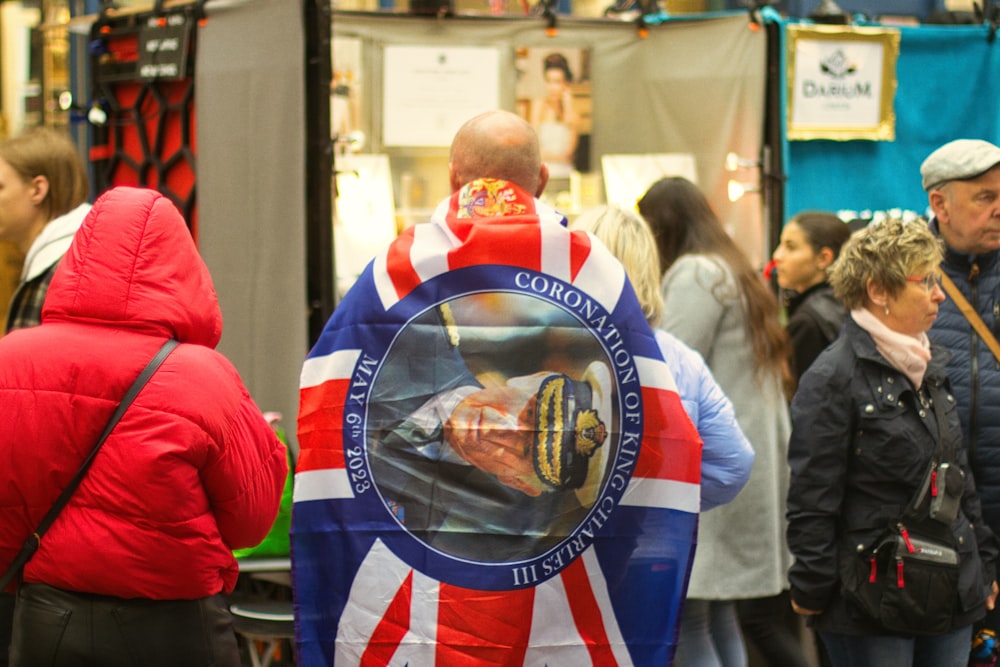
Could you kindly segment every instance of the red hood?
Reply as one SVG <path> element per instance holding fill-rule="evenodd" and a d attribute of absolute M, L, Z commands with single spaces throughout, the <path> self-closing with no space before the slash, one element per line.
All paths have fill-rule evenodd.
<path fill-rule="evenodd" d="M 74 238 L 69 250 L 56 271 L 46 296 L 42 316 L 45 321 L 58 320 L 112 325 L 157 335 L 172 336 L 183 342 L 215 347 L 221 336 L 222 318 L 211 276 L 199 254 L 182 216 L 170 200 L 153 190 L 117 186 L 98 199 Z"/>

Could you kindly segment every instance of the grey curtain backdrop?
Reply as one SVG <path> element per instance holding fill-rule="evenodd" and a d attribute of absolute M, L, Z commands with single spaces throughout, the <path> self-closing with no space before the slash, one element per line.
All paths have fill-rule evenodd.
<path fill-rule="evenodd" d="M 196 70 L 197 192 L 199 212 L 199 248 L 213 276 L 223 312 L 225 326 L 219 350 L 233 361 L 262 411 L 279 411 L 293 444 L 298 402 L 298 375 L 307 351 L 305 276 L 305 195 L 304 64 L 303 12 L 299 1 L 250 0 L 241 2 L 209 2 L 207 24 L 200 29 Z"/>
<path fill-rule="evenodd" d="M 282 412 L 286 429 L 294 437 L 298 400 L 298 375 L 308 347 L 305 260 L 305 154 L 303 13 L 301 3 L 289 0 L 217 0 L 208 4 L 208 23 L 200 29 L 196 73 L 199 245 L 214 278 L 225 318 L 220 350 L 234 362 L 261 408 Z M 764 33 L 750 31 L 745 13 L 653 25 L 646 39 L 640 39 L 632 22 L 561 18 L 557 37 L 546 37 L 542 19 L 479 20 L 454 18 L 445 20 L 337 12 L 334 18 L 334 35 L 361 37 L 364 47 L 365 83 L 360 95 L 370 134 L 366 152 L 388 152 L 393 163 L 410 157 L 380 146 L 381 50 L 387 44 L 430 45 L 495 45 L 502 53 L 501 102 L 507 108 L 514 109 L 514 48 L 564 46 L 590 49 L 593 90 L 592 168 L 599 171 L 601 154 L 691 152 L 697 160 L 699 182 L 729 228 L 753 261 L 763 261 L 765 232 L 759 195 L 750 195 L 731 205 L 726 196 L 725 153 L 759 156 L 762 134 L 766 69 Z M 752 181 L 760 177 L 753 173 L 740 176 Z M 446 183 L 446 173 L 430 176 Z"/>
<path fill-rule="evenodd" d="M 757 160 L 762 144 L 766 78 L 766 33 L 750 30 L 747 12 L 726 13 L 695 19 L 680 19 L 650 26 L 648 38 L 640 39 L 634 23 L 611 20 L 559 18 L 557 36 L 547 37 L 544 18 L 471 19 L 467 18 L 426 18 L 334 12 L 334 36 L 362 39 L 364 71 L 361 95 L 362 119 L 371 134 L 366 152 L 388 152 L 393 163 L 395 189 L 399 193 L 399 165 L 414 158 L 403 149 L 386 149 L 380 145 L 383 47 L 395 44 L 437 46 L 494 46 L 501 50 L 500 98 L 504 108 L 515 110 L 515 48 L 521 46 L 542 48 L 569 47 L 589 49 L 592 90 L 592 170 L 599 170 L 601 154 L 691 152 L 696 158 L 699 182 L 728 228 L 754 263 L 760 263 L 766 254 L 761 195 L 753 192 L 731 205 L 725 191 L 730 174 L 724 171 L 724 157 L 729 150 Z M 755 169 L 739 173 L 738 178 L 759 184 L 760 173 Z M 447 185 L 446 159 L 441 157 L 436 182 Z M 434 152 L 423 148 L 421 156 Z"/>

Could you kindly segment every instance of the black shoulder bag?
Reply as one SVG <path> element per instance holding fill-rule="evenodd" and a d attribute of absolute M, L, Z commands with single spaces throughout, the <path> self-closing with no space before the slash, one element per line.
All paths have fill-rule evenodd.
<path fill-rule="evenodd" d="M 138 394 L 169 354 L 178 344 L 177 340 L 169 339 L 160 349 L 134 381 L 110 418 L 96 444 L 73 477 L 44 516 L 33 533 L 26 540 L 20 551 L 0 580 L 0 591 L 4 590 L 13 578 L 19 574 L 21 570 L 37 549 L 43 536 L 51 526 L 85 476 L 96 455 L 122 416 Z"/>
<path fill-rule="evenodd" d="M 964 490 L 964 472 L 954 463 L 955 443 L 946 443 L 946 416 L 942 404 L 945 392 L 938 390 L 931 394 L 940 437 L 930 466 L 923 482 L 906 508 L 875 547 L 859 555 L 852 575 L 844 580 L 844 595 L 889 631 L 912 635 L 935 635 L 949 632 L 958 606 L 958 576 L 960 563 L 951 526 L 958 515 Z"/>

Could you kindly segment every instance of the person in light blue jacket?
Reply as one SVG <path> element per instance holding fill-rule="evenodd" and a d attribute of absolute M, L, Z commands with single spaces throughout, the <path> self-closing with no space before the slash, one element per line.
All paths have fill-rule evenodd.
<path fill-rule="evenodd" d="M 733 405 L 716 382 L 709 368 L 700 354 L 666 331 L 656 328 L 663 310 L 663 301 L 660 289 L 659 261 L 654 238 L 648 224 L 638 215 L 616 206 L 602 206 L 584 212 L 573 221 L 570 227 L 591 232 L 622 262 L 648 322 L 652 326 L 664 360 L 672 372 L 684 407 L 702 439 L 701 490 L 701 512 L 732 501 L 748 481 L 754 457 L 753 449 L 737 422 Z"/>
<path fill-rule="evenodd" d="M 701 511 L 704 512 L 733 500 L 748 480 L 754 457 L 753 449 L 737 423 L 732 403 L 719 386 L 701 355 L 671 334 L 661 329 L 655 329 L 654 333 L 665 361 L 673 373 L 683 405 L 703 440 L 701 475 Z"/>

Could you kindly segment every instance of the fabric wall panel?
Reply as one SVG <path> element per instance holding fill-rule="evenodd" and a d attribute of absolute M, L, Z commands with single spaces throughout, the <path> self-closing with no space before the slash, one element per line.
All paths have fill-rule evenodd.
<path fill-rule="evenodd" d="M 724 155 L 731 150 L 754 160 L 760 155 L 763 130 L 763 111 L 765 102 L 766 46 L 764 32 L 750 32 L 745 15 L 741 15 L 718 21 L 680 22 L 654 29 L 647 40 L 640 43 L 642 51 L 630 65 L 639 67 L 634 78 L 635 95 L 622 91 L 633 116 L 646 115 L 647 129 L 643 135 L 633 136 L 634 150 L 641 152 L 643 141 L 670 147 L 668 152 L 688 152 L 694 154 L 698 168 L 699 184 L 740 246 L 758 265 L 765 252 L 765 237 L 759 194 L 747 195 L 733 204 L 727 200 L 727 182 L 732 177 L 759 185 L 760 170 L 754 169 L 731 174 L 723 169 Z M 623 78 L 620 71 L 608 70 L 606 76 Z"/>
<path fill-rule="evenodd" d="M 939 145 L 956 138 L 978 138 L 1000 143 L 1000 86 L 996 86 L 996 72 L 1000 71 L 1000 50 L 987 41 L 988 29 L 981 26 L 901 27 L 900 54 L 897 63 L 898 86 L 894 106 L 896 117 L 896 138 L 893 142 L 812 140 L 788 142 L 786 197 L 786 216 L 805 209 L 880 211 L 896 208 L 924 213 L 927 206 L 927 198 L 920 185 L 919 165 Z"/>
<path fill-rule="evenodd" d="M 754 193 L 733 204 L 726 197 L 726 184 L 730 176 L 724 169 L 725 154 L 730 150 L 755 159 L 761 154 L 766 76 L 766 35 L 749 29 L 746 11 L 675 20 L 650 26 L 648 37 L 640 38 L 633 22 L 560 18 L 556 37 L 546 36 L 542 19 L 479 20 L 459 18 L 440 20 L 412 17 L 379 17 L 347 13 L 335 13 L 334 35 L 362 38 L 367 52 L 363 104 L 371 118 L 372 140 L 366 150 L 379 152 L 382 49 L 387 44 L 496 45 L 510 64 L 500 74 L 501 102 L 514 110 L 514 48 L 522 46 L 537 48 L 579 47 L 591 50 L 592 109 L 591 168 L 598 172 L 602 154 L 692 152 L 696 156 L 699 183 L 709 195 L 716 210 L 754 262 L 760 262 L 764 239 L 761 198 Z M 441 173 L 427 175 L 436 184 L 447 184 L 446 149 L 439 150 Z M 394 167 L 406 157 L 397 149 L 388 151 Z M 759 184 L 759 172 L 752 170 L 740 176 Z"/>
<path fill-rule="evenodd" d="M 281 411 L 289 437 L 293 436 L 298 403 L 298 375 L 307 351 L 305 276 L 305 191 L 304 44 L 301 3 L 257 1 L 237 3 L 210 12 L 202 33 L 196 70 L 199 159 L 198 170 L 199 246 L 215 280 L 224 318 L 224 334 L 219 349 L 233 361 L 261 409 Z M 282 44 L 282 48 L 264 48 L 268 44 Z"/>

